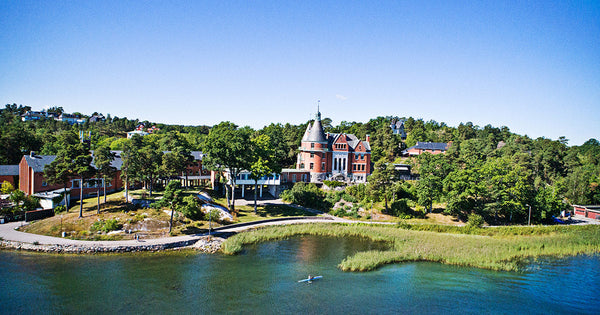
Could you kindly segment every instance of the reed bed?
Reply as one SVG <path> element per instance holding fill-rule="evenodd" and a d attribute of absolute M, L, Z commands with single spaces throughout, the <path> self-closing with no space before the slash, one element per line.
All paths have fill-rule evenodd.
<path fill-rule="evenodd" d="M 530 259 L 542 256 L 554 256 L 559 257 L 583 254 L 600 253 L 600 226 L 538 227 L 506 227 L 475 229 L 455 227 L 447 228 L 435 226 L 406 229 L 403 225 L 391 226 L 356 224 L 313 223 L 309 224 L 267 227 L 235 235 L 226 240 L 221 247 L 225 254 L 234 254 L 240 252 L 244 245 L 254 244 L 267 241 L 286 239 L 293 236 L 310 235 L 333 237 L 361 237 L 376 241 L 383 241 L 389 245 L 387 250 L 374 250 L 356 253 L 344 259 L 338 266 L 345 271 L 369 271 L 386 264 L 410 261 L 429 261 L 455 265 L 468 266 L 497 270 L 517 271 Z"/>

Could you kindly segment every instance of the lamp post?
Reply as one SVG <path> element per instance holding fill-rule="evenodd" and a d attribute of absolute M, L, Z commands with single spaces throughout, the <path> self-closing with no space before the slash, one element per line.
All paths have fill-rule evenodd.
<path fill-rule="evenodd" d="M 529 207 L 528 225 L 530 225 L 531 215 L 531 206 L 528 204 L 525 205 Z"/>

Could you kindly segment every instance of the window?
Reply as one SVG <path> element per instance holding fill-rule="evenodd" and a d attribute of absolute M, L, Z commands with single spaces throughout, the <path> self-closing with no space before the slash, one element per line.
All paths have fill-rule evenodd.
<path fill-rule="evenodd" d="M 365 164 L 362 164 L 362 167 L 361 167 L 364 172 L 365 169 Z"/>
<path fill-rule="evenodd" d="M 301 163 L 300 165 L 300 169 L 304 169 L 305 167 L 304 163 Z"/>
<path fill-rule="evenodd" d="M 314 153 L 311 153 L 310 156 L 310 158 L 314 158 Z"/>
<path fill-rule="evenodd" d="M 73 180 L 72 183 L 71 187 L 75 189 L 79 189 L 80 187 L 80 180 Z"/>
<path fill-rule="evenodd" d="M 310 169 L 313 170 L 314 168 L 314 163 L 310 163 Z"/>
<path fill-rule="evenodd" d="M 325 171 L 325 162 L 322 162 L 321 169 L 323 171 Z"/>
<path fill-rule="evenodd" d="M 358 165 L 354 164 L 353 165 L 353 171 L 356 171 L 356 166 Z"/>
<path fill-rule="evenodd" d="M 296 174 L 293 174 L 292 177 L 292 182 L 296 182 L 297 178 L 296 180 Z"/>
<path fill-rule="evenodd" d="M 46 187 L 48 185 L 46 181 L 43 181 L 42 184 L 43 187 Z"/>
<path fill-rule="evenodd" d="M 359 154 L 355 154 L 355 160 L 358 160 L 359 158 Z"/>
<path fill-rule="evenodd" d="M 311 148 L 314 148 L 315 146 L 315 144 L 313 143 L 311 143 Z"/>

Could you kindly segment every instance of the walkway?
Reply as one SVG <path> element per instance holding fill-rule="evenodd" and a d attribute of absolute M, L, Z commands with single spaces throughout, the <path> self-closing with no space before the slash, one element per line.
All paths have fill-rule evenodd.
<path fill-rule="evenodd" d="M 10 222 L 12 223 L 0 224 L 0 240 L 7 242 L 14 242 L 22 244 L 28 244 L 50 246 L 55 246 L 58 248 L 83 248 L 82 252 L 89 251 L 124 251 L 145 250 L 158 250 L 168 248 L 175 248 L 189 246 L 206 237 L 209 233 L 150 239 L 132 240 L 110 241 L 95 241 L 75 240 L 64 238 L 33 234 L 15 230 L 22 225 L 28 223 L 18 222 Z M 317 217 L 300 217 L 278 218 L 231 225 L 217 228 L 213 230 L 213 234 L 226 234 L 236 233 L 261 226 L 324 222 L 354 222 L 325 214 L 323 216 Z M 311 212 L 319 212 L 315 210 L 302 208 Z M 262 202 L 278 202 L 272 200 Z M 72 251 L 79 252 L 79 250 L 69 250 Z"/>

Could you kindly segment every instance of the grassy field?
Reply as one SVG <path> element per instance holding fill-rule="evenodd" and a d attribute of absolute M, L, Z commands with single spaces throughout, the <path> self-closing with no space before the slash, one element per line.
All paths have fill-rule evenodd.
<path fill-rule="evenodd" d="M 564 256 L 596 253 L 600 252 L 600 226 L 504 227 L 476 229 L 452 226 L 419 225 L 409 228 L 407 224 L 389 226 L 330 224 L 323 223 L 269 227 L 235 235 L 225 241 L 222 248 L 225 254 L 234 254 L 242 250 L 244 245 L 287 238 L 299 235 L 316 235 L 334 237 L 362 237 L 375 241 L 383 241 L 389 245 L 389 250 L 360 252 L 344 259 L 338 266 L 345 271 L 369 271 L 386 264 L 410 261 L 428 261 L 498 270 L 516 271 L 530 259 L 542 256 Z"/>

